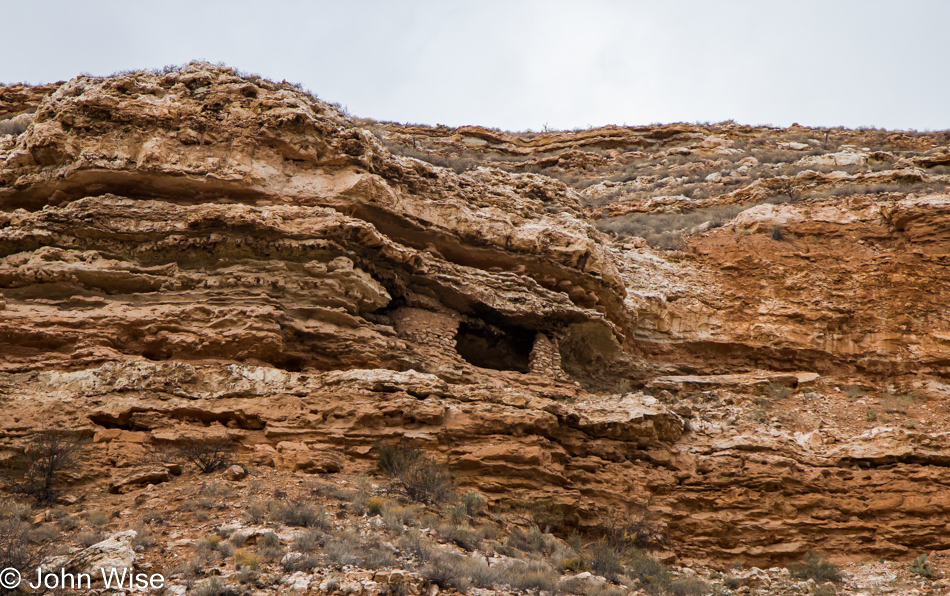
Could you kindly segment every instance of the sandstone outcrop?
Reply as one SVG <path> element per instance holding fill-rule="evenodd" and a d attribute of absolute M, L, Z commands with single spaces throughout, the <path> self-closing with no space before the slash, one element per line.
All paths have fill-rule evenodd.
<path fill-rule="evenodd" d="M 950 447 L 933 423 L 945 416 L 950 357 L 950 319 L 944 306 L 950 214 L 945 137 L 713 125 L 610 127 L 570 133 L 506 133 L 478 127 L 426 128 L 356 120 L 288 84 L 239 76 L 231 69 L 196 63 L 171 72 L 80 78 L 46 88 L 0 88 L 0 119 L 29 114 L 27 130 L 0 140 L 0 459 L 21 449 L 35 431 L 52 426 L 93 438 L 87 466 L 70 480 L 76 485 L 123 493 L 170 480 L 176 471 L 154 461 L 156 452 L 184 439 L 231 440 L 249 465 L 304 475 L 373 472 L 376 443 L 408 441 L 450 467 L 464 488 L 476 488 L 501 505 L 546 504 L 567 524 L 587 531 L 649 510 L 681 559 L 781 563 L 816 547 L 848 556 L 900 556 L 946 547 L 950 505 L 944 490 Z M 676 251 L 656 243 L 676 232 Z M 665 217 L 670 230 L 645 227 Z"/>

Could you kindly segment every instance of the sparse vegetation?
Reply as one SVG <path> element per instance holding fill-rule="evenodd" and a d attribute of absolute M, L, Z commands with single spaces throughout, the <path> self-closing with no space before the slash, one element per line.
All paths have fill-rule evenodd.
<path fill-rule="evenodd" d="M 621 553 L 613 546 L 606 541 L 602 540 L 594 543 L 590 548 L 590 553 L 589 564 L 596 573 L 604 576 L 614 581 L 624 570 L 622 562 Z"/>
<path fill-rule="evenodd" d="M 235 564 L 238 569 L 258 569 L 263 561 L 263 558 L 257 554 L 244 548 L 239 548 L 234 554 L 234 560 Z"/>
<path fill-rule="evenodd" d="M 752 205 L 727 205 L 701 209 L 685 210 L 680 213 L 633 213 L 615 217 L 605 218 L 595 222 L 596 227 L 602 231 L 615 233 L 619 235 L 644 238 L 652 247 L 672 250 L 681 249 L 689 232 L 702 226 L 705 230 L 721 226 Z"/>
<path fill-rule="evenodd" d="M 812 591 L 810 596 L 837 596 L 837 590 L 833 584 L 829 583 L 824 583 L 826 584 L 816 585 Z"/>
<path fill-rule="evenodd" d="M 284 553 L 279 537 L 271 530 L 260 535 L 257 540 L 257 552 L 266 560 L 271 562 L 280 560 Z"/>
<path fill-rule="evenodd" d="M 10 568 L 21 570 L 27 570 L 36 567 L 49 552 L 52 545 L 49 537 L 45 536 L 33 529 L 31 525 L 13 516 L 0 516 L 0 570 Z M 0 587 L 0 594 L 7 594 L 6 590 Z"/>
<path fill-rule="evenodd" d="M 391 479 L 393 489 L 416 502 L 431 504 L 443 503 L 453 497 L 454 487 L 451 475 L 446 468 L 425 455 L 419 450 L 408 447 L 383 444 L 377 444 L 378 459 L 377 464 L 380 470 Z"/>
<path fill-rule="evenodd" d="M 480 557 L 474 556 L 469 557 L 455 554 L 441 554 L 432 559 L 421 571 L 423 577 L 442 588 L 454 588 L 463 592 L 472 587 L 490 588 L 499 581 L 500 576 L 497 570 L 489 566 L 487 562 Z"/>
<path fill-rule="evenodd" d="M 515 564 L 505 570 L 504 581 L 514 588 L 522 590 L 544 590 L 552 593 L 556 591 L 560 574 L 547 563 L 540 561 L 530 561 L 525 563 Z"/>
<path fill-rule="evenodd" d="M 849 398 L 853 400 L 863 397 L 867 395 L 867 391 L 862 387 L 858 385 L 849 385 L 845 387 L 846 394 Z"/>
<path fill-rule="evenodd" d="M 805 580 L 811 579 L 818 583 L 823 583 L 829 581 L 838 583 L 843 579 L 839 568 L 833 563 L 825 558 L 825 556 L 816 552 L 808 552 L 800 562 L 789 565 L 789 569 L 791 577 Z"/>
<path fill-rule="evenodd" d="M 759 397 L 754 400 L 752 408 L 750 410 L 750 416 L 752 420 L 761 423 L 765 423 L 769 421 L 772 405 L 771 400 L 765 397 Z"/>
<path fill-rule="evenodd" d="M 487 501 L 482 495 L 475 491 L 469 491 L 462 495 L 461 500 L 467 514 L 472 517 L 475 517 L 481 513 L 485 508 Z"/>
<path fill-rule="evenodd" d="M 929 579 L 933 579 L 937 573 L 936 570 L 929 561 L 926 553 L 918 556 L 914 559 L 909 567 L 910 572 L 922 577 Z"/>
<path fill-rule="evenodd" d="M 231 596 L 234 594 L 234 590 L 215 577 L 209 579 L 202 582 L 189 593 L 195 596 Z"/>
<path fill-rule="evenodd" d="M 303 553 L 308 553 L 313 552 L 324 545 L 327 539 L 327 534 L 319 530 L 310 529 L 297 535 L 294 540 L 293 547 L 296 550 Z"/>
<path fill-rule="evenodd" d="M 97 532 L 81 532 L 78 537 L 77 540 L 81 546 L 86 547 L 91 546 L 100 542 L 104 539 L 104 534 Z"/>
<path fill-rule="evenodd" d="M 794 391 L 782 383 L 778 382 L 771 382 L 768 387 L 767 392 L 771 397 L 779 399 L 785 399 L 792 395 Z"/>
<path fill-rule="evenodd" d="M 61 473 L 75 464 L 80 453 L 81 444 L 78 438 L 73 435 L 57 430 L 45 430 L 33 434 L 23 451 L 14 458 L 0 473 L 0 480 L 7 491 L 32 497 L 40 504 L 51 503 L 60 495 Z"/>
<path fill-rule="evenodd" d="M 358 565 L 364 552 L 362 542 L 357 534 L 350 532 L 342 532 L 334 535 L 325 543 L 325 552 L 330 562 L 340 568 L 349 565 Z"/>
<path fill-rule="evenodd" d="M 89 526 L 95 528 L 100 528 L 109 524 L 113 517 L 110 513 L 100 510 L 93 510 L 84 514 L 85 519 Z"/>
<path fill-rule="evenodd" d="M 186 438 L 177 443 L 173 452 L 178 459 L 192 463 L 203 473 L 211 473 L 231 464 L 235 445 L 229 439 L 222 437 L 210 437 L 206 438 Z"/>
<path fill-rule="evenodd" d="M 299 500 L 272 500 L 268 507 L 269 516 L 271 520 L 291 526 L 321 529 L 328 530 L 331 526 L 325 510 L 321 507 L 316 507 L 309 503 Z"/>
<path fill-rule="evenodd" d="M 283 567 L 286 572 L 293 573 L 299 571 L 311 571 L 320 566 L 321 563 L 320 558 L 311 554 L 291 558 L 283 563 Z"/>
<path fill-rule="evenodd" d="M 463 153 L 461 156 L 442 154 L 436 152 L 419 150 L 418 148 L 391 141 L 384 135 L 378 134 L 389 151 L 396 155 L 417 159 L 439 167 L 449 168 L 460 174 L 474 168 L 481 164 L 475 156 L 467 156 Z"/>

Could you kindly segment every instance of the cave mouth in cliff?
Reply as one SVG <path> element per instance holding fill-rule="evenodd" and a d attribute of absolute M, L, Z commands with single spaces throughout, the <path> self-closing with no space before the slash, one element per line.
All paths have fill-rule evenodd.
<path fill-rule="evenodd" d="M 529 357 L 534 341 L 535 331 L 515 326 L 503 326 L 466 322 L 461 322 L 455 337 L 457 351 L 466 361 L 478 367 L 496 370 L 507 370 L 525 373 L 529 372 Z"/>

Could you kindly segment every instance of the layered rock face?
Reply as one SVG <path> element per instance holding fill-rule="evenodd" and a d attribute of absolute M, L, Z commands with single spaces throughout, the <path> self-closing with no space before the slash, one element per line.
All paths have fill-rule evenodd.
<path fill-rule="evenodd" d="M 480 129 L 425 129 L 356 121 L 288 84 L 239 77 L 230 69 L 195 63 L 172 73 L 79 78 L 30 95 L 19 89 L 0 116 L 30 121 L 25 132 L 0 137 L 0 452 L 8 458 L 37 430 L 56 426 L 95 436 L 90 462 L 74 480 L 77 486 L 122 488 L 124 469 L 143 466 L 152 450 L 185 437 L 228 437 L 240 443 L 247 462 L 310 474 L 372 471 L 374 443 L 406 441 L 428 450 L 469 486 L 502 503 L 544 502 L 568 524 L 591 529 L 648 510 L 671 539 L 676 556 L 719 561 L 779 562 L 817 547 L 855 557 L 893 555 L 945 547 L 947 439 L 930 425 L 944 415 L 950 324 L 943 302 L 950 209 L 939 145 L 911 136 L 887 141 L 914 155 L 858 149 L 807 155 L 775 130 L 681 126 L 599 130 L 532 138 Z M 677 251 L 662 250 L 608 225 L 623 215 L 671 216 L 723 208 L 727 221 L 694 224 Z M 701 169 L 741 163 L 734 139 L 749 137 L 784 144 L 805 167 L 846 167 L 856 171 L 775 172 L 752 180 L 752 161 L 718 178 Z M 695 153 L 706 161 L 656 166 L 702 173 L 703 196 L 673 195 L 653 173 L 614 183 L 617 172 Z M 437 148 L 458 144 L 472 162 L 456 171 L 407 156 L 396 145 L 407 138 L 420 140 L 420 156 L 436 162 Z M 835 190 L 874 181 L 883 191 L 834 195 Z M 899 418 L 904 427 L 870 418 L 871 410 Z M 897 184 L 929 184 L 920 193 L 895 190 Z M 602 181 L 586 185 L 576 172 L 592 172 Z M 887 166 L 876 171 L 855 170 L 876 161 Z M 788 203 L 766 201 L 784 192 Z"/>

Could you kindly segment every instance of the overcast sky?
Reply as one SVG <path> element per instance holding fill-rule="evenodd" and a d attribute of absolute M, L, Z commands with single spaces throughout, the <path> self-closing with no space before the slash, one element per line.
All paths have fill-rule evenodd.
<path fill-rule="evenodd" d="M 0 81 L 40 83 L 68 79 L 82 72 L 100 75 L 123 69 L 151 68 L 198 59 L 220 62 L 273 79 L 299 82 L 325 100 L 343 103 L 353 115 L 394 121 L 452 125 L 479 124 L 515 130 L 550 128 L 567 129 L 591 125 L 734 120 L 754 124 L 943 129 L 950 129 L 950 0 L 721 0 L 604 1 L 508 0 L 502 1 L 408 0 L 305 2 L 257 1 L 86 1 L 0 0 L 4 22 Z"/>

